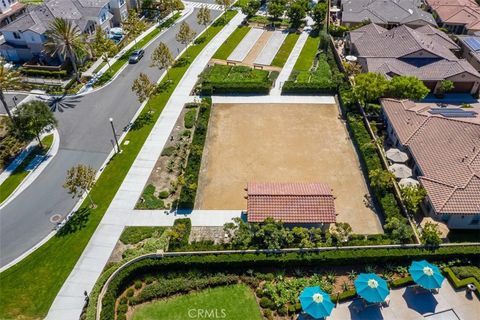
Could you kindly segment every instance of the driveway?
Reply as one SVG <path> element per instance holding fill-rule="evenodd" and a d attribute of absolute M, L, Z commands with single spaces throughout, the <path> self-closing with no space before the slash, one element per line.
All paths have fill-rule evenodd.
<path fill-rule="evenodd" d="M 62 187 L 67 169 L 80 163 L 89 165 L 98 169 L 104 163 L 112 149 L 112 133 L 108 118 L 113 117 L 118 134 L 130 123 L 140 105 L 136 97 L 131 91 L 131 85 L 141 72 L 147 74 L 152 80 L 160 77 L 163 71 L 150 67 L 150 57 L 153 50 L 161 41 L 166 43 L 175 57 L 184 47 L 174 39 L 179 27 L 177 23 L 146 49 L 145 57 L 138 63 L 134 65 L 128 65 L 122 73 L 110 84 L 104 88 L 86 95 L 77 97 L 67 97 L 57 102 L 55 110 L 55 115 L 59 122 L 60 148 L 58 153 L 48 166 L 34 182 L 5 207 L 0 210 L 0 266 L 4 266 L 28 250 L 52 231 L 55 225 L 49 220 L 53 215 L 58 214 L 64 216 L 71 211 L 77 200 L 72 198 Z M 184 20 L 198 33 L 205 28 L 196 23 L 197 8 Z M 212 18 L 217 17 L 221 12 L 212 10 Z"/>

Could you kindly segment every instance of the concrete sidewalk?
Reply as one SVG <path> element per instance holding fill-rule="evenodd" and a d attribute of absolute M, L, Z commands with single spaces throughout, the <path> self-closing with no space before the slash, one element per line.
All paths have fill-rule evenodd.
<path fill-rule="evenodd" d="M 304 31 L 299 37 L 287 60 L 278 77 L 275 83 L 275 85 L 270 92 L 270 95 L 279 96 L 281 95 L 281 89 L 284 82 L 288 80 L 296 62 L 301 52 L 304 45 L 308 38 L 308 33 Z"/>
<path fill-rule="evenodd" d="M 90 293 L 97 279 L 100 275 L 125 225 L 134 225 L 133 221 L 140 217 L 132 210 L 143 189 L 154 166 L 186 102 L 191 101 L 189 94 L 195 85 L 198 76 L 203 70 L 215 52 L 220 46 L 237 27 L 244 18 L 244 14 L 238 13 L 203 50 L 195 60 L 185 74 L 173 93 L 132 166 L 99 225 L 77 263 L 58 294 L 49 311 L 47 319 L 75 320 L 79 318 L 84 304 L 84 291 Z"/>

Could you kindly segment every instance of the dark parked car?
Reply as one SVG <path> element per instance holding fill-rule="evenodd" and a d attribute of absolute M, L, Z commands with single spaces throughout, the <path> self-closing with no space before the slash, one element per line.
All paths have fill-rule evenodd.
<path fill-rule="evenodd" d="M 129 63 L 137 63 L 144 55 L 144 50 L 137 50 L 131 53 L 129 60 Z"/>

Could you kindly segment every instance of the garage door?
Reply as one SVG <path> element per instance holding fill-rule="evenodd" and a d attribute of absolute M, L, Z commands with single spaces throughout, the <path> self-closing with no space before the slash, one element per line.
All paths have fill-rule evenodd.
<path fill-rule="evenodd" d="M 452 92 L 463 93 L 468 93 L 472 90 L 474 83 L 475 82 L 454 82 L 454 88 L 452 91 Z"/>

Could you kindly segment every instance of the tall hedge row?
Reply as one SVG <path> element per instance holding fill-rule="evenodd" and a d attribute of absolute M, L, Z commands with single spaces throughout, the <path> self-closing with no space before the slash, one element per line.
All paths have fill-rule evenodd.
<path fill-rule="evenodd" d="M 159 258 L 149 258 L 132 264 L 120 271 L 110 283 L 102 302 L 101 320 L 114 320 L 115 302 L 118 296 L 135 280 L 142 276 L 160 274 L 165 270 L 186 271 L 193 269 L 224 272 L 228 270 L 239 270 L 256 269 L 265 267 L 276 268 L 292 267 L 327 266 L 364 265 L 375 264 L 400 263 L 404 264 L 408 261 L 426 259 L 432 261 L 445 261 L 453 259 L 470 259 L 478 262 L 480 253 L 480 246 L 442 247 L 433 250 L 418 248 L 379 249 L 334 250 L 309 253 L 289 253 L 227 254 L 196 255 L 188 256 L 170 256 Z"/>
<path fill-rule="evenodd" d="M 194 135 L 192 141 L 187 163 L 184 175 L 185 183 L 181 190 L 178 206 L 181 209 L 193 209 L 195 201 L 199 173 L 201 165 L 202 155 L 207 133 L 208 125 L 211 109 L 211 98 L 205 98 L 201 105 L 195 126 Z"/>

